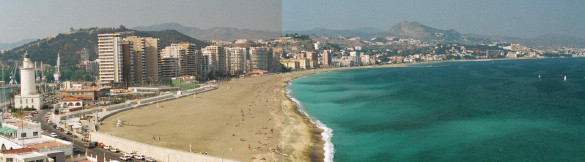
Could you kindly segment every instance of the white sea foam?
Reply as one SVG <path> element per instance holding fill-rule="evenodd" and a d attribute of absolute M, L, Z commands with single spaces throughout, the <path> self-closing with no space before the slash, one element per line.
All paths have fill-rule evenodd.
<path fill-rule="evenodd" d="M 318 120 L 311 117 L 302 109 L 302 105 L 301 102 L 296 99 L 297 98 L 292 97 L 292 92 L 289 87 L 292 83 L 290 81 L 289 84 L 285 89 L 286 89 L 286 94 L 287 98 L 288 98 L 297 104 L 297 108 L 296 110 L 300 112 L 309 118 L 311 123 L 315 124 L 318 128 L 322 129 L 323 130 L 322 134 L 321 132 L 322 140 L 325 141 L 324 148 L 324 162 L 333 162 L 334 152 L 335 152 L 333 142 L 332 144 L 331 139 L 333 135 L 333 130 L 322 123 Z"/>

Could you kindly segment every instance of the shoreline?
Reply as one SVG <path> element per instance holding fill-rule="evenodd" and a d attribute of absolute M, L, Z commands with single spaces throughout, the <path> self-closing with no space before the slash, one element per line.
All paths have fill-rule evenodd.
<path fill-rule="evenodd" d="M 302 122 L 305 126 L 309 128 L 310 132 L 309 147 L 309 151 L 306 155 L 310 161 L 314 162 L 318 161 L 319 162 L 323 162 L 326 157 L 327 149 L 325 149 L 325 144 L 331 141 L 323 141 L 323 133 L 325 132 L 325 128 L 319 126 L 318 121 L 313 120 L 307 113 L 301 110 L 301 106 L 300 101 L 296 100 L 292 95 L 292 90 L 287 88 L 292 84 L 291 82 L 297 79 L 307 76 L 312 75 L 318 73 L 309 73 L 309 74 L 298 76 L 284 82 L 285 86 L 281 87 L 284 89 L 283 94 L 284 92 L 284 97 L 290 104 L 296 115 L 300 116 L 302 118 Z"/>
<path fill-rule="evenodd" d="M 304 125 L 310 129 L 310 135 L 309 139 L 310 143 L 304 152 L 308 159 L 308 161 L 323 162 L 329 162 L 333 161 L 334 153 L 334 144 L 330 141 L 333 135 L 333 130 L 322 123 L 317 119 L 312 117 L 301 109 L 302 103 L 294 98 L 292 95 L 292 90 L 288 89 L 288 86 L 291 85 L 291 82 L 297 79 L 311 75 L 327 72 L 348 70 L 363 69 L 384 68 L 388 68 L 407 67 L 414 64 L 425 64 L 423 63 L 415 63 L 411 64 L 390 64 L 375 66 L 369 66 L 347 67 L 335 68 L 319 69 L 296 71 L 291 73 L 301 74 L 299 76 L 295 76 L 289 79 L 284 81 L 282 86 L 283 92 L 283 96 L 286 101 L 290 103 L 290 107 L 294 109 L 295 114 L 301 117 Z M 431 62 L 424 62 L 427 63 L 433 63 Z M 283 75 L 288 75 L 286 74 L 280 74 Z"/>

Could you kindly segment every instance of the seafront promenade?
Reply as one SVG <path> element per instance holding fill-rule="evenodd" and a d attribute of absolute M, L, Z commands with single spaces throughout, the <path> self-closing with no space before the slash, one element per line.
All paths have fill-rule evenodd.
<path fill-rule="evenodd" d="M 148 105 L 154 104 L 158 102 L 162 102 L 179 98 L 195 94 L 206 92 L 217 89 L 217 86 L 211 85 L 205 85 L 198 88 L 194 89 L 177 92 L 173 93 L 169 92 L 156 96 L 142 99 L 134 100 L 127 101 L 123 103 L 111 105 L 77 111 L 63 114 L 52 114 L 50 119 L 54 123 L 59 123 L 70 118 L 81 117 L 90 115 L 91 116 L 95 116 L 98 121 L 101 121 L 113 114 L 135 108 Z"/>

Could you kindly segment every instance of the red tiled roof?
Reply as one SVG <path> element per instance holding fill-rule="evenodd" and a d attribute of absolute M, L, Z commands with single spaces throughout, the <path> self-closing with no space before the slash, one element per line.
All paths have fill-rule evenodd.
<path fill-rule="evenodd" d="M 75 97 L 66 97 L 61 101 L 84 101 L 80 99 Z"/>
<path fill-rule="evenodd" d="M 1 153 L 4 154 L 16 154 L 28 152 L 32 152 L 38 149 L 34 148 L 21 148 L 19 149 L 15 149 L 2 151 Z"/>
<path fill-rule="evenodd" d="M 61 146 L 65 146 L 66 144 L 56 141 L 51 141 L 53 142 L 48 142 L 32 145 L 31 145 L 27 147 L 39 149 L 50 148 Z"/>

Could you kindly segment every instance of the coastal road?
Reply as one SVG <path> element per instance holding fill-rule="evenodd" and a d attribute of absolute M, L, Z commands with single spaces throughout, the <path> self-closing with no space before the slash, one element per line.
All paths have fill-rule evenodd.
<path fill-rule="evenodd" d="M 123 155 L 120 153 L 115 153 L 108 150 L 96 147 L 95 148 L 87 149 L 82 141 L 78 138 L 74 138 L 71 136 L 67 135 L 63 132 L 59 131 L 53 127 L 53 126 L 46 122 L 45 117 L 46 114 L 50 111 L 52 111 L 52 109 L 47 109 L 49 110 L 41 110 L 38 114 L 34 116 L 33 120 L 37 121 L 41 123 L 41 127 L 45 132 L 49 134 L 54 132 L 55 133 L 60 136 L 61 136 L 65 137 L 67 141 L 69 141 L 73 142 L 75 148 L 79 149 L 83 153 L 86 149 L 89 156 L 89 154 L 93 155 L 97 155 L 100 162 L 104 160 L 104 154 L 107 161 L 114 160 L 119 160 L 119 157 Z"/>

